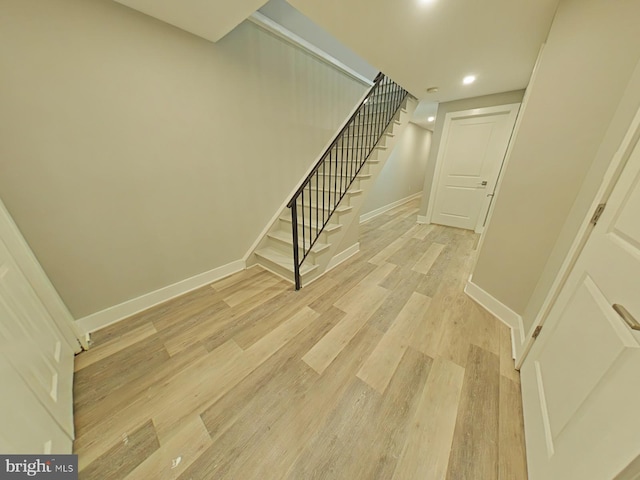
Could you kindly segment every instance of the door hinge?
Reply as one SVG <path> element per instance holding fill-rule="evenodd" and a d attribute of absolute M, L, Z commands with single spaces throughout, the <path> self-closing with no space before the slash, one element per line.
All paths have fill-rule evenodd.
<path fill-rule="evenodd" d="M 596 225 L 603 212 L 606 206 L 606 203 L 602 203 L 597 206 L 597 207 L 591 219 L 591 224 Z"/>
<path fill-rule="evenodd" d="M 535 329 L 533 333 L 532 337 L 535 341 L 539 335 L 542 329 L 542 325 L 538 325 Z"/>

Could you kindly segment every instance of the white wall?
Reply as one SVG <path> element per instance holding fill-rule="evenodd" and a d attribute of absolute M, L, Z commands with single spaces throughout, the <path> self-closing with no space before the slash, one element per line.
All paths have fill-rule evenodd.
<path fill-rule="evenodd" d="M 108 0 L 2 0 L 0 20 L 0 195 L 47 273 L 76 319 L 241 258 L 364 92 L 366 86 L 246 21 L 215 45 Z"/>
<path fill-rule="evenodd" d="M 579 195 L 588 173 L 594 163 L 613 117 L 640 56 L 640 38 L 637 21 L 640 16 L 640 1 L 562 0 L 541 58 L 535 82 L 529 87 L 528 100 L 504 175 L 491 220 L 486 232 L 473 277 L 477 285 L 519 314 L 525 312 L 535 290 L 538 300 L 546 293 L 570 244 L 577 225 L 576 220 L 584 216 L 586 203 Z M 602 172 L 613 144 L 609 144 L 596 172 Z M 589 182 L 591 191 L 597 183 L 594 176 Z M 539 283 L 545 270 L 553 274 L 545 274 L 544 284 Z M 563 232 L 564 225 L 571 225 L 568 232 Z M 555 250 L 552 265 L 547 263 Z M 530 317 L 535 314 L 534 308 L 527 313 Z"/>
<path fill-rule="evenodd" d="M 640 107 L 640 62 L 638 62 L 618 106 L 615 114 L 598 149 L 597 153 L 556 241 L 533 292 L 522 315 L 525 329 L 529 330 L 533 324 L 555 278 L 579 229 L 587 216 L 593 214 L 589 210 L 594 200 L 603 178 L 633 118 Z"/>
<path fill-rule="evenodd" d="M 371 189 L 368 193 L 361 210 L 361 215 L 365 215 L 416 194 L 422 191 L 427 163 L 431 146 L 432 132 L 413 123 L 409 123 L 403 131 L 392 152 Z"/>

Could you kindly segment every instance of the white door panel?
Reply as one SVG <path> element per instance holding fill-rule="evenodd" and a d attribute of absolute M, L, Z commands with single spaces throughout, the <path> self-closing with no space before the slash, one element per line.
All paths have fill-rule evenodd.
<path fill-rule="evenodd" d="M 640 380 L 640 331 L 632 329 L 614 309 L 613 304 L 621 305 L 640 322 L 640 149 L 636 144 L 611 195 L 604 213 L 588 240 L 551 311 L 545 326 L 524 363 L 521 372 L 530 480 L 612 479 L 640 454 Z"/>
<path fill-rule="evenodd" d="M 493 115 L 488 117 L 472 118 L 457 120 L 451 125 L 447 145 L 447 150 L 446 154 L 449 161 L 445 168 L 448 175 L 476 178 L 480 178 L 487 161 L 487 155 L 495 128 L 495 119 Z"/>
<path fill-rule="evenodd" d="M 438 218 L 447 218 L 452 222 L 456 222 L 455 218 L 459 218 L 463 222 L 473 222 L 473 218 L 476 217 L 481 205 L 476 202 L 477 192 L 475 187 L 465 187 L 457 185 L 445 186 L 439 197 L 441 203 Z"/>
<path fill-rule="evenodd" d="M 3 353 L 0 357 L 0 377 L 5 386 L 9 386 L 0 397 L 0 449 L 3 454 L 27 454 L 71 453 L 72 449 L 72 440 L 42 405 Z"/>
<path fill-rule="evenodd" d="M 24 261 L 33 256 L 0 202 L 0 370 L 2 374 L 2 392 L 0 404 L 2 430 L 0 451 L 7 452 L 38 453 L 70 453 L 74 433 L 72 393 L 74 353 L 67 337 L 61 331 L 22 269 Z M 13 256 L 7 244 L 19 248 L 20 260 Z M 45 284 L 49 281 L 42 274 L 41 283 Z M 33 263 L 24 267 L 33 269 Z"/>
<path fill-rule="evenodd" d="M 491 198 L 514 125 L 517 112 L 517 105 L 507 105 L 499 107 L 450 113 L 445 120 L 440 150 L 437 161 L 438 165 L 433 189 L 431 222 L 461 228 L 478 230 L 483 226 Z"/>
<path fill-rule="evenodd" d="M 72 405 L 73 353 L 67 343 L 54 325 L 53 321 L 8 251 L 3 241 L 0 241 L 0 345 L 3 353 L 38 399 L 69 436 L 73 436 Z"/>

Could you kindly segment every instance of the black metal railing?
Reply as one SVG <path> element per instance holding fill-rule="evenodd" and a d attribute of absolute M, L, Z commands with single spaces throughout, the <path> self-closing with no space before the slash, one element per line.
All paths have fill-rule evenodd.
<path fill-rule="evenodd" d="M 335 210 L 376 146 L 391 121 L 409 93 L 380 72 L 366 96 L 293 196 L 287 206 L 291 209 L 295 282 L 296 290 L 301 288 L 301 267 Z"/>

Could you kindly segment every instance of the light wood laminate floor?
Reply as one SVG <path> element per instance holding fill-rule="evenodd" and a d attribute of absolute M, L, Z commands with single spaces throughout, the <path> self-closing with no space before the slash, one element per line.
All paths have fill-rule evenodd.
<path fill-rule="evenodd" d="M 361 252 L 298 293 L 286 282 L 257 266 L 137 315 L 93 334 L 94 348 L 77 356 L 74 388 L 76 435 L 74 450 L 79 456 L 80 478 L 94 479 L 328 479 L 525 480 L 526 470 L 519 376 L 512 364 L 509 330 L 462 293 L 474 258 L 477 236 L 471 232 L 438 226 L 415 225 L 418 203 L 411 202 L 361 225 Z"/>

